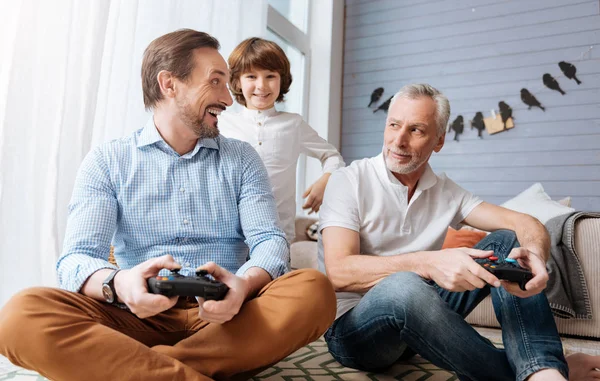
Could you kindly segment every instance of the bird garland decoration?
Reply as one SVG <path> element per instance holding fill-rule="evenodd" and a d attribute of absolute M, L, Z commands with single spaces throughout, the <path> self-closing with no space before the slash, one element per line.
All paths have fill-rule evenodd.
<path fill-rule="evenodd" d="M 514 119 L 512 115 L 512 109 L 508 104 L 503 101 L 500 101 L 498 105 L 500 112 L 501 118 L 504 126 L 504 130 L 508 129 L 507 128 L 507 122 L 510 118 Z"/>
<path fill-rule="evenodd" d="M 464 129 L 464 119 L 462 115 L 458 115 L 449 127 L 448 133 L 451 129 L 455 132 L 454 139 L 455 141 L 459 141 L 458 136 L 463 133 Z"/>
<path fill-rule="evenodd" d="M 567 94 L 561 88 L 558 82 L 551 74 L 547 73 L 545 73 L 542 78 L 544 85 L 550 89 L 557 91 L 558 91 L 563 95 Z"/>
<path fill-rule="evenodd" d="M 543 111 L 545 111 L 545 109 L 533 94 L 530 93 L 528 89 L 522 87 L 521 92 L 521 99 L 525 104 L 529 106 L 528 108 L 530 111 L 532 107 L 537 107 L 541 109 Z"/>
<path fill-rule="evenodd" d="M 565 76 L 569 79 L 575 80 L 578 86 L 582 83 L 576 76 L 576 71 L 577 71 L 576 67 L 572 64 L 564 61 L 562 61 L 558 63 L 558 64 L 561 70 Z"/>
<path fill-rule="evenodd" d="M 378 102 L 381 97 L 384 91 L 384 89 L 383 87 L 379 87 L 374 90 L 371 95 L 370 103 L 368 104 L 368 108 L 370 108 L 372 104 Z"/>
<path fill-rule="evenodd" d="M 475 128 L 478 132 L 478 137 L 482 139 L 483 138 L 482 133 L 482 132 L 485 128 L 484 117 L 482 112 L 478 112 L 474 115 L 476 116 L 471 121 L 471 129 Z"/>
<path fill-rule="evenodd" d="M 505 101 L 499 101 L 498 106 L 503 126 L 502 132 L 513 127 L 513 110 Z M 529 111 L 535 106 L 545 112 L 546 109 L 531 91 L 526 88 L 520 89 L 520 97 L 523 103 L 527 105 Z M 565 61 L 561 61 L 557 64 L 565 77 L 576 82 L 579 86 L 583 82 L 577 78 L 577 67 L 571 63 Z M 478 130 L 478 138 L 483 139 L 482 133 L 486 128 L 487 119 L 485 119 L 483 113 L 478 111 L 470 122 L 471 128 Z M 549 73 L 545 73 L 542 77 L 543 85 L 551 90 L 560 92 L 563 96 L 567 94 L 561 87 L 558 81 Z M 448 132 L 455 131 L 454 140 L 458 142 L 460 136 L 464 130 L 464 119 L 462 115 L 458 115 L 449 126 Z M 384 91 L 384 87 L 379 87 L 372 91 L 368 108 L 381 99 Z M 375 113 L 380 110 L 387 112 L 389 108 L 391 100 L 394 96 L 391 96 L 372 112 Z M 590 47 L 589 51 L 594 47 Z"/>
<path fill-rule="evenodd" d="M 391 100 L 394 97 L 392 96 L 391 96 L 377 108 L 372 112 L 374 113 L 378 111 L 378 110 L 382 110 L 385 112 L 387 112 L 389 108 Z"/>

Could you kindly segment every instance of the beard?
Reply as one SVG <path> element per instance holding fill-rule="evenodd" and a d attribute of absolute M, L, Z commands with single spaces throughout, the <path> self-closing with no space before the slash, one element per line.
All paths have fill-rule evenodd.
<path fill-rule="evenodd" d="M 428 157 L 423 157 L 417 153 L 412 153 L 395 148 L 384 146 L 384 150 L 383 152 L 385 160 L 386 166 L 390 171 L 399 174 L 407 174 L 411 173 L 415 171 L 422 165 L 427 161 Z M 389 156 L 388 151 L 402 155 L 406 155 L 411 157 L 410 161 L 404 164 L 398 163 L 394 158 Z"/>
<path fill-rule="evenodd" d="M 179 116 L 182 122 L 196 134 L 199 139 L 210 138 L 216 138 L 219 134 L 219 130 L 217 124 L 213 126 L 204 121 L 204 114 L 201 115 L 191 104 L 180 99 L 175 99 L 179 110 Z"/>

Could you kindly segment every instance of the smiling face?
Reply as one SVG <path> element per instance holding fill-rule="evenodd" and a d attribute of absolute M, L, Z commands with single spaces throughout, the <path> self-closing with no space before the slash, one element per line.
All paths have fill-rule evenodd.
<path fill-rule="evenodd" d="M 384 133 L 384 143 L 383 152 L 387 168 L 394 173 L 400 175 L 413 175 L 419 177 L 424 172 L 426 163 L 433 152 L 439 152 L 444 142 L 444 135 L 439 136 L 436 121 L 436 105 L 432 98 L 420 97 L 416 99 L 401 98 L 397 99 L 389 110 Z"/>
<path fill-rule="evenodd" d="M 246 108 L 254 110 L 266 110 L 272 108 L 280 94 L 281 82 L 281 77 L 278 72 L 264 69 L 253 69 L 241 75 L 240 80 L 241 90 L 246 102 Z"/>
<path fill-rule="evenodd" d="M 233 102 L 227 86 L 229 76 L 226 62 L 217 50 L 212 48 L 199 48 L 194 51 L 195 66 L 190 75 L 184 80 L 174 79 L 176 113 L 182 124 L 193 131 L 198 138 L 213 138 L 219 135 L 217 116 L 228 106 Z"/>

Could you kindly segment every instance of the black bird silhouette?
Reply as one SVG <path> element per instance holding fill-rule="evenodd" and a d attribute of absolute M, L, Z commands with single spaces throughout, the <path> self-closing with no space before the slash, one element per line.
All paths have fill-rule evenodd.
<path fill-rule="evenodd" d="M 577 71 L 576 67 L 572 64 L 564 61 L 560 61 L 558 65 L 567 78 L 572 79 L 574 79 L 577 83 L 579 86 L 582 82 L 576 77 L 576 71 Z"/>
<path fill-rule="evenodd" d="M 370 108 L 372 104 L 377 102 L 381 97 L 384 91 L 384 89 L 383 87 L 379 87 L 372 92 L 371 96 L 371 100 L 368 106 Z"/>
<path fill-rule="evenodd" d="M 561 89 L 559 84 L 556 79 L 551 76 L 551 75 L 547 73 L 543 75 L 543 82 L 545 86 L 553 90 L 559 91 L 562 95 L 563 95 L 567 94 Z"/>
<path fill-rule="evenodd" d="M 449 127 L 448 133 L 449 132 L 451 128 L 455 133 L 454 138 L 454 140 L 459 141 L 458 136 L 459 135 L 463 133 L 464 129 L 464 120 L 462 115 L 458 115 L 456 118 Z"/>
<path fill-rule="evenodd" d="M 475 116 L 471 122 L 471 129 L 475 128 L 476 129 L 478 130 L 478 136 L 479 138 L 483 138 L 482 136 L 482 132 L 485 128 L 484 118 L 482 112 L 476 112 Z"/>
<path fill-rule="evenodd" d="M 522 88 L 521 91 L 521 98 L 523 102 L 529 106 L 528 109 L 530 109 L 533 107 L 538 107 L 544 111 L 545 111 L 545 109 L 536 98 L 534 95 L 529 92 L 526 88 Z"/>
<path fill-rule="evenodd" d="M 394 97 L 392 96 L 389 98 L 384 102 L 377 108 L 372 112 L 374 113 L 378 111 L 378 110 L 382 110 L 386 112 L 387 112 L 390 105 L 391 99 Z"/>
<path fill-rule="evenodd" d="M 503 122 L 504 126 L 504 130 L 506 130 L 506 123 L 510 117 L 511 119 L 512 117 L 512 109 L 508 104 L 503 101 L 500 101 L 498 105 L 500 112 L 501 118 Z"/>

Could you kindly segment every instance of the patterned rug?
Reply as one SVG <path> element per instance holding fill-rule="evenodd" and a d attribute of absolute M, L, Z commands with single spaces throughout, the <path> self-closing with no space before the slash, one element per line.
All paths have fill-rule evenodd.
<path fill-rule="evenodd" d="M 318 381 L 347 380 L 357 381 L 362 380 L 380 380 L 445 381 L 458 380 L 454 373 L 440 369 L 419 356 L 414 357 L 407 361 L 399 362 L 383 373 L 369 373 L 360 371 L 342 366 L 331 357 L 322 338 L 297 351 L 272 367 L 255 376 L 252 380 L 287 381 L 297 380 Z M 0 356 L 0 381 L 6 380 L 17 381 L 47 381 L 47 379 L 34 372 L 14 367 L 4 358 Z"/>

